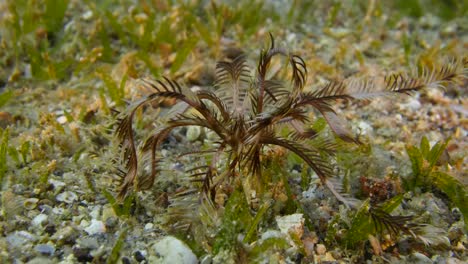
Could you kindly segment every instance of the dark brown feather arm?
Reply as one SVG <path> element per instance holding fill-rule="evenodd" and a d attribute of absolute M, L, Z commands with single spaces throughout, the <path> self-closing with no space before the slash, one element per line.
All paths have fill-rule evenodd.
<path fill-rule="evenodd" d="M 287 138 L 295 142 L 303 142 L 304 144 L 311 145 L 321 153 L 325 154 L 329 156 L 333 156 L 336 152 L 339 145 L 336 141 L 329 139 L 325 133 L 318 133 L 315 131 L 310 129 L 303 131 L 294 131 L 290 133 Z"/>
<path fill-rule="evenodd" d="M 240 165 L 250 169 L 248 169 L 248 171 L 251 175 L 256 175 L 254 176 L 260 177 L 262 170 L 261 161 L 260 156 L 261 158 L 262 149 L 261 145 L 257 144 L 251 144 L 246 153 L 242 155 L 244 156 L 239 157 L 240 161 Z"/>
<path fill-rule="evenodd" d="M 333 112 L 327 111 L 320 111 L 332 130 L 338 137 L 347 142 L 353 142 L 357 144 L 361 143 L 358 139 L 354 137 L 350 131 L 347 128 L 344 121 L 337 115 Z"/>
<path fill-rule="evenodd" d="M 188 87 L 182 86 L 177 82 L 168 78 L 164 77 L 163 76 L 163 80 L 154 81 L 147 79 L 139 79 L 142 86 L 156 90 L 149 96 L 154 97 L 164 97 L 175 98 L 183 101 L 189 105 L 195 108 L 199 106 L 201 102 L 197 96 L 195 92 L 191 91 Z"/>
<path fill-rule="evenodd" d="M 380 208 L 376 206 L 371 206 L 369 210 L 369 214 L 371 215 L 372 221 L 374 224 L 375 230 L 379 233 L 383 233 L 384 230 L 387 230 L 391 237 L 395 237 L 401 232 L 411 236 L 416 237 L 415 230 L 418 226 L 410 222 L 415 218 L 412 216 L 394 216 L 386 212 Z"/>
<path fill-rule="evenodd" d="M 119 138 L 123 155 L 122 159 L 125 163 L 126 171 L 119 189 L 118 198 L 122 200 L 137 180 L 138 168 L 138 160 L 132 125 L 135 112 L 144 105 L 152 102 L 161 97 L 168 97 L 177 99 L 183 101 L 200 112 L 206 118 L 214 122 L 218 121 L 213 117 L 210 112 L 197 95 L 189 89 L 180 85 L 175 81 L 164 77 L 162 81 L 160 80 L 154 82 L 146 79 L 140 79 L 141 85 L 148 87 L 156 91 L 134 104 L 128 114 L 121 119 L 116 130 L 117 137 Z M 154 180 L 156 173 L 155 168 L 158 161 L 155 156 L 151 153 L 152 172 L 150 176 L 145 179 L 140 179 L 137 187 L 144 189 L 151 185 Z M 182 124 L 173 124 L 168 128 L 180 126 Z M 155 135 L 152 139 L 160 137 Z M 152 148 L 156 147 L 154 144 Z"/>
<path fill-rule="evenodd" d="M 273 101 L 277 101 L 277 95 L 285 95 L 285 89 L 278 89 L 283 87 L 279 82 L 267 79 L 267 73 L 269 69 L 272 58 L 278 55 L 281 56 L 286 57 L 292 68 L 292 76 L 291 80 L 293 84 L 293 89 L 290 94 L 290 98 L 295 98 L 302 90 L 305 85 L 307 78 L 307 70 L 305 62 L 300 56 L 288 53 L 285 49 L 275 47 L 274 37 L 270 33 L 271 44 L 269 49 L 261 51 L 260 58 L 257 67 L 257 75 L 256 80 L 258 89 L 255 103 L 256 109 L 256 113 L 259 114 L 263 112 L 265 100 L 267 94 Z"/>
<path fill-rule="evenodd" d="M 309 165 L 316 173 L 323 182 L 328 178 L 333 175 L 333 170 L 328 161 L 324 160 L 320 153 L 317 149 L 312 149 L 311 146 L 306 147 L 293 141 L 283 138 L 272 135 L 262 135 L 259 139 L 259 143 L 266 145 L 276 145 L 282 147 L 291 151 L 297 155 Z"/>
<path fill-rule="evenodd" d="M 207 151 L 199 151 L 206 153 L 214 153 L 211 159 L 211 163 L 208 165 L 197 166 L 185 171 L 190 174 L 191 182 L 198 182 L 202 184 L 202 188 L 203 192 L 210 196 L 214 199 L 214 193 L 213 178 L 217 176 L 217 166 L 222 153 L 226 145 L 222 144 L 215 149 Z M 199 154 L 195 152 L 191 154 Z"/>
<path fill-rule="evenodd" d="M 302 58 L 296 55 L 290 55 L 283 51 L 279 51 L 274 54 L 280 54 L 286 56 L 288 56 L 290 65 L 292 66 L 292 73 L 291 82 L 293 86 L 292 90 L 286 88 L 282 81 L 269 79 L 261 79 L 263 88 L 265 93 L 265 104 L 270 104 L 278 102 L 282 98 L 287 96 L 290 98 L 294 98 L 299 95 L 305 85 L 307 78 L 307 69 L 305 63 Z"/>
<path fill-rule="evenodd" d="M 268 104 L 273 104 L 277 102 L 283 97 L 290 95 L 290 91 L 286 89 L 281 81 L 275 80 L 265 80 L 264 82 L 265 94 L 266 92 L 265 103 Z"/>
<path fill-rule="evenodd" d="M 265 135 L 259 139 L 259 143 L 266 145 L 274 145 L 282 147 L 289 150 L 297 155 L 307 163 L 314 171 L 318 176 L 323 184 L 329 189 L 338 200 L 342 202 L 348 206 L 353 206 L 352 202 L 344 197 L 337 191 L 332 183 L 329 179 L 333 176 L 333 170 L 328 161 L 324 160 L 324 158 L 320 155 L 320 151 L 317 149 L 312 149 L 299 144 L 293 141 L 271 135 Z"/>
<path fill-rule="evenodd" d="M 237 81 L 241 80 L 248 81 L 249 76 L 249 70 L 246 64 L 246 60 L 244 55 L 240 55 L 231 61 L 221 61 L 216 64 L 216 69 L 217 81 L 216 79 L 218 85 L 223 84 L 227 84 L 233 81 Z"/>
<path fill-rule="evenodd" d="M 303 123 L 307 121 L 307 113 L 303 109 L 299 108 L 291 108 L 286 106 L 289 104 L 284 104 L 283 106 L 273 109 L 267 112 L 266 111 L 259 115 L 251 122 L 253 124 L 248 128 L 248 132 L 246 134 L 248 137 L 247 142 L 250 142 L 256 138 L 260 132 L 268 130 L 274 126 L 279 124 L 292 122 L 296 121 L 299 123 Z"/>
<path fill-rule="evenodd" d="M 149 103 L 156 99 L 156 97 L 151 95 L 135 103 L 130 112 L 125 117 L 121 118 L 116 130 L 117 137 L 120 141 L 120 147 L 122 151 L 123 155 L 121 159 L 125 164 L 126 171 L 124 174 L 123 180 L 120 186 L 119 191 L 118 198 L 123 199 L 127 193 L 129 189 L 133 184 L 137 175 L 138 167 L 138 160 L 132 125 L 135 112 L 141 107 L 147 103 Z"/>
<path fill-rule="evenodd" d="M 143 154 L 149 154 L 151 157 L 151 174 L 147 175 L 143 175 L 136 178 L 137 186 L 138 190 L 145 190 L 149 188 L 153 185 L 156 175 L 158 171 L 157 166 L 160 160 L 156 156 L 156 152 L 160 147 L 163 142 L 172 131 L 174 129 L 178 127 L 187 126 L 196 126 L 205 127 L 214 131 L 210 126 L 211 124 L 207 123 L 202 119 L 196 116 L 189 116 L 181 114 L 175 118 L 168 121 L 168 126 L 165 127 L 154 132 L 146 141 L 141 150 Z"/>
<path fill-rule="evenodd" d="M 218 86 L 217 94 L 218 98 L 230 105 L 230 109 L 237 115 L 243 115 L 246 110 L 246 99 L 248 99 L 248 92 L 250 77 L 250 71 L 246 63 L 245 56 L 241 55 L 231 61 L 221 61 L 216 64 L 216 81 L 215 86 Z"/>
<path fill-rule="evenodd" d="M 118 134 L 121 134 L 121 147 L 123 155 L 122 160 L 125 160 L 125 170 L 123 174 L 123 179 L 120 185 L 118 193 L 118 198 L 122 201 L 129 189 L 132 185 L 135 178 L 136 178 L 138 166 L 138 160 L 133 136 L 133 132 L 131 126 L 127 123 L 131 122 L 130 118 L 124 118 L 121 123 L 119 127 L 121 131 L 129 130 L 125 132 L 118 132 Z M 131 128 L 127 128 L 128 125 Z"/>
<path fill-rule="evenodd" d="M 218 112 L 222 113 L 223 119 L 227 118 L 228 114 L 226 109 L 219 98 L 208 92 L 202 92 L 196 93 L 192 91 L 188 88 L 184 86 L 179 85 L 176 81 L 163 77 L 165 82 L 159 80 L 155 82 L 144 79 L 141 80 L 144 85 L 148 86 L 157 91 L 149 96 L 151 98 L 162 97 L 166 97 L 175 98 L 180 100 L 186 103 L 201 114 L 206 120 L 210 124 L 214 124 L 219 125 L 219 122 L 215 115 Z M 207 99 L 213 102 L 217 107 L 219 111 L 212 111 L 209 107 L 203 103 L 202 99 Z"/>
<path fill-rule="evenodd" d="M 393 93 L 408 93 L 429 87 L 438 86 L 445 82 L 456 82 L 461 79 L 465 79 L 467 74 L 467 67 L 465 62 L 461 60 L 456 60 L 452 62 L 432 69 L 423 68 L 422 73 L 416 77 L 412 77 L 406 74 L 392 74 L 381 77 L 361 78 L 350 78 L 340 81 L 331 81 L 319 89 L 314 92 L 305 94 L 298 102 L 298 105 L 307 104 L 317 106 L 313 101 L 325 101 L 341 99 L 368 99 Z"/>
<path fill-rule="evenodd" d="M 296 55 L 289 55 L 289 60 L 292 67 L 292 81 L 294 85 L 293 87 L 294 87 L 292 94 L 295 97 L 302 91 L 307 81 L 307 68 L 305 62 L 300 56 Z"/>
<path fill-rule="evenodd" d="M 351 78 L 341 81 L 331 81 L 321 88 L 314 92 L 305 93 L 300 96 L 295 104 L 296 107 L 309 105 L 320 111 L 335 134 L 345 141 L 359 143 L 346 128 L 343 121 L 338 117 L 329 102 L 340 99 L 368 99 L 379 96 L 388 95 L 394 93 L 408 93 L 433 86 L 440 86 L 445 82 L 456 82 L 466 77 L 467 68 L 466 67 L 466 62 L 459 60 L 431 70 L 424 68 L 420 77 L 411 77 L 405 74 L 393 74 L 382 77 L 365 78 L 359 79 L 355 78 Z"/>
<path fill-rule="evenodd" d="M 183 126 L 195 126 L 204 127 L 209 129 L 216 133 L 221 140 L 226 140 L 229 135 L 229 133 L 227 129 L 221 121 L 217 120 L 216 115 L 211 114 L 207 108 L 201 112 L 203 118 L 195 115 L 189 114 L 180 114 L 175 118 L 168 121 L 168 125 Z"/>
<path fill-rule="evenodd" d="M 198 94 L 199 99 L 204 100 L 204 99 L 209 101 L 214 104 L 217 108 L 222 117 L 224 122 L 228 121 L 230 118 L 229 111 L 228 111 L 226 106 L 221 99 L 214 94 L 214 93 L 207 91 L 200 91 L 196 93 Z"/>
<path fill-rule="evenodd" d="M 157 175 L 159 171 L 158 166 L 161 160 L 157 157 L 156 152 L 160 147 L 164 141 L 172 131 L 174 128 L 180 127 L 176 125 L 171 125 L 157 130 L 146 140 L 141 149 L 142 156 L 148 155 L 150 156 L 150 160 L 151 174 L 142 174 L 135 178 L 135 184 L 138 190 L 147 190 L 153 185 Z"/>

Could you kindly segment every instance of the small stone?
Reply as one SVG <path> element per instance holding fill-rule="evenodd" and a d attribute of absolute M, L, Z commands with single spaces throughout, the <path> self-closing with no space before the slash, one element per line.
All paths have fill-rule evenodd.
<path fill-rule="evenodd" d="M 73 192 L 69 191 L 65 191 L 65 192 L 58 194 L 56 198 L 58 202 L 64 202 L 68 204 L 70 204 L 77 200 L 78 200 L 78 196 Z"/>
<path fill-rule="evenodd" d="M 327 250 L 326 249 L 325 245 L 321 244 L 317 244 L 316 247 L 316 253 L 319 255 L 325 255 Z"/>
<path fill-rule="evenodd" d="M 90 224 L 87 228 L 83 229 L 90 235 L 98 234 L 107 232 L 106 231 L 106 228 L 103 222 L 98 220 L 92 219 Z"/>
<path fill-rule="evenodd" d="M 326 30 L 326 34 L 327 33 L 333 37 L 339 39 L 340 39 L 350 34 L 351 32 L 351 30 L 347 28 L 341 27 L 337 27 L 335 28 L 330 28 Z"/>
<path fill-rule="evenodd" d="M 55 247 L 51 245 L 47 244 L 37 244 L 34 249 L 39 253 L 41 254 L 50 256 L 54 254 L 55 252 Z"/>
<path fill-rule="evenodd" d="M 302 237 L 302 236 L 304 229 L 304 220 L 305 220 L 302 214 L 292 214 L 290 215 L 282 216 L 278 216 L 275 218 L 278 226 L 281 232 L 285 234 L 289 234 L 289 232 L 294 232 L 298 237 Z"/>
<path fill-rule="evenodd" d="M 8 243 L 11 247 L 19 247 L 29 242 L 33 242 L 37 240 L 37 238 L 32 234 L 26 231 L 17 231 L 13 233 L 9 235 L 8 235 L 6 239 Z"/>
<path fill-rule="evenodd" d="M 359 121 L 358 125 L 357 126 L 359 130 L 359 132 L 363 135 L 367 135 L 373 132 L 373 127 L 368 123 L 364 121 Z"/>
<path fill-rule="evenodd" d="M 451 214 L 455 221 L 460 221 L 460 220 L 462 217 L 463 216 L 460 210 L 458 209 L 460 208 L 455 207 L 451 210 Z"/>
<path fill-rule="evenodd" d="M 97 219 L 99 218 L 101 214 L 102 206 L 98 205 L 97 207 L 96 205 L 90 213 L 90 215 L 93 219 Z"/>
<path fill-rule="evenodd" d="M 82 219 L 80 222 L 80 227 L 84 229 L 88 227 L 90 224 L 86 219 Z M 76 222 L 75 220 L 74 222 Z"/>
<path fill-rule="evenodd" d="M 110 218 L 115 218 L 116 216 L 114 209 L 109 205 L 105 205 L 103 206 L 102 215 L 102 220 L 108 222 L 106 221 Z"/>
<path fill-rule="evenodd" d="M 144 226 L 144 230 L 146 231 L 150 231 L 153 230 L 154 226 L 154 224 L 152 223 L 148 223 Z"/>
<path fill-rule="evenodd" d="M 51 236 L 55 234 L 56 232 L 56 228 L 54 224 L 52 224 L 50 223 L 46 225 L 44 229 L 44 232 Z"/>
<path fill-rule="evenodd" d="M 66 121 L 68 121 L 66 116 L 61 116 L 56 119 L 59 124 L 64 124 L 68 122 Z"/>
<path fill-rule="evenodd" d="M 198 126 L 189 126 L 187 129 L 186 136 L 188 141 L 193 142 L 200 138 L 202 132 L 202 128 L 201 128 Z"/>
<path fill-rule="evenodd" d="M 415 262 L 413 263 L 419 263 L 423 264 L 424 263 L 432 264 L 433 262 L 432 260 L 423 254 L 418 252 L 416 252 L 411 255 L 410 256 L 410 260 L 413 261 Z"/>
<path fill-rule="evenodd" d="M 93 250 L 89 253 L 93 256 L 94 259 L 99 259 L 103 257 L 104 255 L 108 253 L 108 247 L 107 249 L 104 245 L 100 245 L 99 248 Z"/>
<path fill-rule="evenodd" d="M 45 257 L 38 257 L 34 258 L 27 262 L 27 264 L 52 264 L 53 262 L 49 258 Z"/>
<path fill-rule="evenodd" d="M 78 246 L 74 246 L 73 249 L 73 254 L 79 262 L 92 262 L 94 258 L 93 257 L 90 253 L 91 250 L 87 248 L 82 248 Z"/>
<path fill-rule="evenodd" d="M 78 244 L 81 248 L 85 248 L 93 250 L 93 249 L 97 249 L 99 246 L 99 244 L 96 238 L 94 237 L 83 237 L 78 240 Z"/>
<path fill-rule="evenodd" d="M 23 195 L 26 189 L 24 185 L 22 184 L 16 184 L 11 187 L 12 192 L 17 195 Z"/>
<path fill-rule="evenodd" d="M 12 115 L 8 112 L 0 111 L 0 127 L 4 129 L 5 128 L 9 125 L 13 123 L 14 121 L 14 119 Z"/>
<path fill-rule="evenodd" d="M 131 260 L 126 256 L 125 256 L 121 258 L 122 264 L 131 264 Z"/>
<path fill-rule="evenodd" d="M 456 34 L 457 30 L 457 26 L 454 24 L 450 24 L 448 25 L 443 28 L 442 27 L 441 34 L 444 36 L 448 36 Z"/>
<path fill-rule="evenodd" d="M 445 260 L 447 261 L 444 263 L 449 264 L 460 264 L 467 263 L 463 261 L 456 258 L 451 257 Z"/>
<path fill-rule="evenodd" d="M 271 238 L 281 238 L 283 236 L 282 233 L 276 230 L 268 230 L 263 233 L 262 232 L 261 239 L 261 240 L 265 240 Z"/>
<path fill-rule="evenodd" d="M 29 198 L 27 199 L 23 202 L 23 204 L 24 208 L 28 210 L 32 210 L 36 208 L 37 206 L 37 204 L 39 200 L 38 198 Z"/>
<path fill-rule="evenodd" d="M 74 227 L 70 226 L 67 226 L 57 231 L 52 237 L 52 239 L 62 243 L 71 243 L 80 235 L 79 233 Z"/>
<path fill-rule="evenodd" d="M 90 20 L 93 16 L 93 11 L 89 10 L 87 11 L 84 13 L 83 13 L 81 17 L 85 20 Z"/>
<path fill-rule="evenodd" d="M 118 222 L 119 222 L 117 217 L 108 217 L 105 221 L 106 228 L 107 228 L 111 229 L 117 226 Z"/>
<path fill-rule="evenodd" d="M 136 261 L 141 262 L 145 260 L 146 260 L 146 252 L 144 251 L 135 251 L 133 255 Z"/>
<path fill-rule="evenodd" d="M 66 210 L 63 208 L 59 207 L 55 207 L 52 209 L 52 213 L 58 215 L 63 215 Z"/>
<path fill-rule="evenodd" d="M 24 65 L 24 70 L 23 75 L 25 79 L 31 79 L 33 77 L 32 72 L 32 68 L 31 63 L 30 65 L 29 63 Z M 15 72 L 10 76 L 10 78 L 14 78 Z"/>
<path fill-rule="evenodd" d="M 167 236 L 162 239 L 155 244 L 154 244 L 152 248 L 154 252 L 159 258 L 158 263 L 167 264 L 177 263 L 186 264 L 194 264 L 199 263 L 195 255 L 188 246 L 183 243 L 183 242 L 172 236 Z"/>
<path fill-rule="evenodd" d="M 213 261 L 213 259 L 211 255 L 206 255 L 202 257 L 200 261 L 200 264 L 211 264 Z"/>
<path fill-rule="evenodd" d="M 66 185 L 64 182 L 52 179 L 51 180 L 50 178 L 48 182 L 53 185 L 55 189 L 60 188 L 58 187 L 62 187 Z"/>
<path fill-rule="evenodd" d="M 45 214 L 40 214 L 33 218 L 33 220 L 31 222 L 32 225 L 35 226 L 41 226 L 46 220 L 47 222 L 48 216 Z"/>
<path fill-rule="evenodd" d="M 318 237 L 317 237 L 314 232 L 313 234 L 308 235 L 301 239 L 303 244 L 304 252 L 307 257 L 313 256 L 314 252 L 314 247 L 318 240 Z"/>
<path fill-rule="evenodd" d="M 407 109 L 414 111 L 415 111 L 421 108 L 421 104 L 417 98 L 411 98 L 406 104 L 402 104 L 401 103 L 400 108 Z"/>
<path fill-rule="evenodd" d="M 465 252 L 466 250 L 466 248 L 461 241 L 458 241 L 458 242 L 454 249 L 461 252 Z"/>
<path fill-rule="evenodd" d="M 331 253 L 332 252 L 326 252 L 325 257 L 321 260 L 323 260 L 323 263 L 332 263 L 336 261 L 336 260 Z"/>
<path fill-rule="evenodd" d="M 48 215 L 52 213 L 53 212 L 53 208 L 50 205 L 46 204 L 41 204 L 41 206 L 40 204 L 38 208 L 42 214 L 43 213 L 44 213 Z M 43 200 L 40 202 L 45 202 L 49 201 L 50 202 L 49 200 Z"/>

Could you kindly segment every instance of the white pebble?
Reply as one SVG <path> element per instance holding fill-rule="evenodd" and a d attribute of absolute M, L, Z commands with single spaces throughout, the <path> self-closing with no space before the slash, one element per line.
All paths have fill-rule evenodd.
<path fill-rule="evenodd" d="M 57 122 L 60 124 L 64 124 L 67 123 L 68 120 L 67 120 L 66 116 L 61 116 L 57 118 Z"/>
<path fill-rule="evenodd" d="M 52 210 L 52 214 L 53 213 L 57 215 L 62 215 L 65 211 L 65 209 L 63 208 L 58 207 L 54 207 Z"/>
<path fill-rule="evenodd" d="M 68 191 L 64 191 L 66 192 L 61 193 L 56 196 L 56 200 L 60 202 L 64 202 L 68 204 L 70 204 L 77 200 L 78 198 L 78 197 L 74 192 Z"/>
<path fill-rule="evenodd" d="M 29 242 L 33 242 L 37 240 L 37 238 L 32 234 L 26 231 L 15 231 L 14 233 L 10 234 L 6 237 L 6 240 L 9 245 L 13 247 L 16 247 L 25 246 L 23 245 Z"/>
<path fill-rule="evenodd" d="M 86 12 L 82 14 L 82 18 L 85 20 L 88 20 L 92 18 L 93 14 L 94 13 L 90 10 L 86 11 Z"/>
<path fill-rule="evenodd" d="M 45 244 L 37 244 L 34 249 L 39 253 L 42 254 L 51 256 L 52 255 L 55 253 L 55 247 L 53 245 Z"/>
<path fill-rule="evenodd" d="M 363 135 L 367 135 L 372 132 L 373 128 L 371 125 L 364 121 L 359 121 L 358 126 L 359 129 L 361 134 Z"/>
<path fill-rule="evenodd" d="M 44 223 L 47 219 L 49 217 L 45 214 L 40 214 L 33 218 L 33 220 L 31 222 L 33 226 L 41 226 L 43 222 Z"/>
<path fill-rule="evenodd" d="M 153 229 L 154 225 L 153 223 L 148 223 L 144 226 L 144 230 L 147 231 L 151 231 Z"/>
<path fill-rule="evenodd" d="M 261 236 L 261 240 L 265 240 L 271 238 L 281 238 L 283 236 L 282 233 L 276 230 L 268 230 L 264 232 Z"/>
<path fill-rule="evenodd" d="M 409 109 L 413 111 L 417 110 L 421 108 L 421 104 L 417 98 L 412 98 L 405 104 L 401 104 L 400 107 L 402 109 Z"/>
<path fill-rule="evenodd" d="M 303 227 L 305 219 L 304 218 L 302 214 L 293 214 L 289 215 L 283 216 L 278 216 L 275 218 L 278 226 L 280 230 L 283 234 L 287 234 L 291 231 L 295 233 L 300 233 L 303 231 Z"/>
<path fill-rule="evenodd" d="M 326 251 L 327 251 L 325 245 L 321 244 L 317 244 L 316 247 L 316 251 L 318 255 L 325 255 Z"/>
<path fill-rule="evenodd" d="M 83 229 L 90 235 L 98 234 L 107 232 L 104 224 L 102 221 L 97 221 L 99 220 L 92 219 L 90 224 L 87 228 Z"/>
<path fill-rule="evenodd" d="M 64 182 L 52 179 L 48 179 L 50 180 L 48 182 L 54 186 L 54 188 L 57 188 L 62 187 L 66 185 Z"/>
<path fill-rule="evenodd" d="M 414 252 L 410 257 L 411 262 L 418 263 L 422 263 L 420 264 L 427 263 L 433 263 L 433 261 L 429 258 L 423 254 L 418 252 Z"/>
<path fill-rule="evenodd" d="M 90 216 L 94 219 L 98 219 L 100 217 L 101 211 L 102 209 L 100 205 L 98 205 L 94 207 L 90 214 Z"/>
<path fill-rule="evenodd" d="M 186 137 L 188 141 L 193 142 L 197 140 L 200 136 L 202 132 L 202 131 L 201 127 L 197 126 L 190 126 L 187 128 Z"/>
<path fill-rule="evenodd" d="M 183 242 L 172 236 L 167 236 L 152 246 L 155 255 L 159 256 L 158 263 L 167 264 L 177 263 L 186 264 L 194 264 L 198 263 L 197 257 L 195 255 L 188 246 L 183 243 Z"/>

